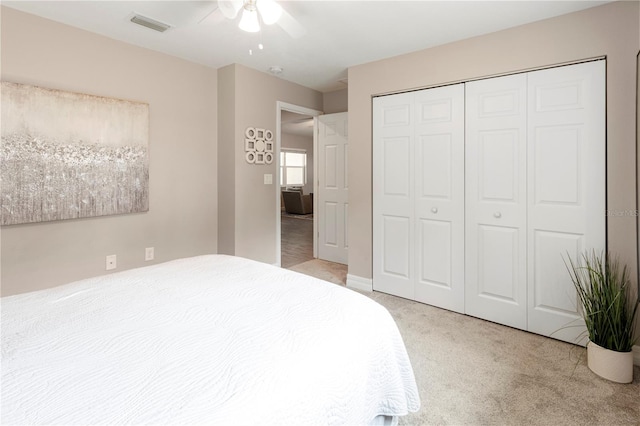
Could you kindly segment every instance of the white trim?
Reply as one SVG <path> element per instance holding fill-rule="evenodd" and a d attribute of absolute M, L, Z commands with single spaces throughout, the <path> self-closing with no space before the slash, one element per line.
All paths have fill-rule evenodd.
<path fill-rule="evenodd" d="M 313 116 L 313 169 L 314 173 L 312 182 L 314 195 L 312 208 L 314 213 L 313 228 L 313 255 L 314 259 L 318 259 L 318 246 L 319 242 L 318 235 L 318 221 L 319 217 L 318 202 L 318 197 L 319 181 L 317 177 L 319 172 L 318 165 L 318 138 L 319 132 L 318 121 L 318 116 Z"/>
<path fill-rule="evenodd" d="M 371 95 L 373 98 L 377 97 L 397 94 L 418 91 L 440 87 L 482 80 L 531 72 L 579 64 L 607 59 L 606 55 L 563 62 L 535 67 L 526 68 L 499 73 L 491 74 L 477 77 L 445 82 L 433 85 L 421 86 L 416 87 L 399 91 L 383 92 Z"/>
<path fill-rule="evenodd" d="M 274 151 L 275 163 L 275 168 L 277 175 L 274 180 L 275 196 L 276 226 L 276 261 L 274 265 L 281 266 L 281 198 L 280 191 L 281 191 L 279 175 L 280 169 L 281 130 L 281 111 L 285 110 L 296 113 L 314 116 L 322 115 L 322 111 L 312 109 L 284 102 L 280 101 L 276 101 L 276 142 Z M 314 247 L 316 243 L 316 236 L 314 232 Z"/>
<path fill-rule="evenodd" d="M 373 284 L 371 278 L 365 278 L 349 274 L 347 274 L 346 279 L 346 287 L 349 288 L 362 291 L 371 292 L 373 291 Z M 640 345 L 634 345 L 632 349 L 633 355 L 633 362 L 635 366 L 640 366 Z"/>
<path fill-rule="evenodd" d="M 372 278 L 365 278 L 349 274 L 347 274 L 346 281 L 346 287 L 350 288 L 363 291 L 371 292 L 373 291 Z"/>

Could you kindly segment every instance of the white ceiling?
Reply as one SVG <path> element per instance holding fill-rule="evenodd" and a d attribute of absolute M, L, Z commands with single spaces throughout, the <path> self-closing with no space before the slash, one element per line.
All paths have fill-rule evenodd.
<path fill-rule="evenodd" d="M 281 78 L 324 92 L 345 88 L 348 67 L 431 47 L 603 4 L 608 1 L 575 0 L 551 1 L 532 0 L 508 1 L 328 1 L 279 1 L 287 13 L 282 24 L 290 29 L 297 23 L 304 28 L 305 34 L 296 38 L 290 36 L 280 25 L 263 26 L 261 33 L 250 34 L 237 29 L 239 17 L 232 21 L 224 18 L 218 9 L 216 0 L 194 1 L 102 1 L 96 0 L 74 1 L 2 1 L 3 5 L 104 35 L 111 38 L 165 53 L 215 68 L 237 63 L 265 72 L 272 66 L 283 67 Z M 160 33 L 129 22 L 135 12 L 173 26 L 167 32 Z M 265 46 L 263 50 L 258 49 L 259 42 Z"/>

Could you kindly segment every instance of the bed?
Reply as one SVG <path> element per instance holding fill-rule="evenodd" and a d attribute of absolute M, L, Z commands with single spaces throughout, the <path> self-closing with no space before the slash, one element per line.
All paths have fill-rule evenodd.
<path fill-rule="evenodd" d="M 395 423 L 400 416 L 419 410 L 420 402 L 411 365 L 397 326 L 385 308 L 357 292 L 301 274 L 233 256 L 215 255 L 194 257 L 75 282 L 61 287 L 1 298 L 2 343 L 1 424 L 160 424 L 307 425 Z"/>

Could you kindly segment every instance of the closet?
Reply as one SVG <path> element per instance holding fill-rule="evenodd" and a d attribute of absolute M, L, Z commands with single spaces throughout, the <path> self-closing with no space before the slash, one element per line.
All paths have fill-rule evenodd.
<path fill-rule="evenodd" d="M 605 250 L 606 240 L 605 60 L 601 60 L 373 98 L 373 289 L 571 342 L 583 331 L 576 298 L 564 261 L 568 255 L 576 260 L 586 249 Z"/>

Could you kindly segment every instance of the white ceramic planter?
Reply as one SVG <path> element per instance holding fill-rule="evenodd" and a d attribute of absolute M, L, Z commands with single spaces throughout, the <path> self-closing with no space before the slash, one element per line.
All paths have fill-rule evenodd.
<path fill-rule="evenodd" d="M 587 345 L 587 361 L 589 369 L 599 376 L 608 380 L 619 383 L 631 383 L 633 380 L 633 352 L 618 352 L 603 348 L 593 342 L 589 341 Z"/>

